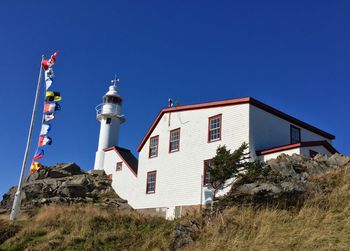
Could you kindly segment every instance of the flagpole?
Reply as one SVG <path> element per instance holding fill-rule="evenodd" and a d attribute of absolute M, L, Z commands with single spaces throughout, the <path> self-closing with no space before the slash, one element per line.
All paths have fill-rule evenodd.
<path fill-rule="evenodd" d="M 23 181 L 25 169 L 27 164 L 27 160 L 30 147 L 31 140 L 34 126 L 34 122 L 36 113 L 39 94 L 40 90 L 42 74 L 42 70 L 43 68 L 40 61 L 40 68 L 37 85 L 36 93 L 34 103 L 29 131 L 24 157 L 23 159 L 21 172 L 18 186 L 17 191 L 15 195 L 11 212 L 10 219 L 11 220 L 13 221 L 17 219 L 20 211 L 21 200 L 21 196 Z M 42 60 L 44 59 L 44 55 L 42 55 Z"/>

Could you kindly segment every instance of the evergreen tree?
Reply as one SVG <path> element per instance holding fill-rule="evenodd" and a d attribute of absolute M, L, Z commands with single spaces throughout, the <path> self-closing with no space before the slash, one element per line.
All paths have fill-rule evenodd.
<path fill-rule="evenodd" d="M 247 152 L 248 144 L 242 143 L 240 147 L 231 153 L 232 152 L 225 147 L 227 146 L 220 146 L 217 148 L 216 155 L 212 160 L 212 165 L 206 167 L 210 174 L 210 183 L 213 189 L 213 200 L 215 200 L 216 195 L 218 191 L 228 186 L 231 186 L 234 181 L 239 177 L 246 177 L 248 173 L 249 175 L 254 173 L 254 175 L 258 173 L 262 170 L 262 166 L 258 161 L 253 162 L 249 162 L 249 152 Z M 228 183 L 228 179 L 232 179 L 232 182 Z"/>

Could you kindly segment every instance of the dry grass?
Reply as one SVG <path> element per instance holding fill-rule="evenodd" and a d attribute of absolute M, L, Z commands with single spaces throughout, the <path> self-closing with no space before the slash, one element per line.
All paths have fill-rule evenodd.
<path fill-rule="evenodd" d="M 292 212 L 285 210 L 267 208 L 256 211 L 251 208 L 244 208 L 234 207 L 227 210 L 207 224 L 197 241 L 186 249 L 189 250 L 260 250 L 258 251 L 270 250 L 350 250 L 350 175 L 344 170 L 337 170 L 313 177 L 314 186 L 313 191 L 313 195 L 298 212 Z"/>
<path fill-rule="evenodd" d="M 313 177 L 312 195 L 298 212 L 271 208 L 257 210 L 247 207 L 231 207 L 206 224 L 195 243 L 185 248 L 187 250 L 283 250 L 350 250 L 350 174 L 343 170 L 339 170 L 326 173 Z M 32 218 L 24 217 L 14 225 L 0 219 L 0 229 L 20 228 L 18 233 L 3 231 L 2 234 L 9 234 L 6 241 L 0 245 L 0 250 L 167 250 L 173 238 L 175 222 L 168 221 L 158 218 L 144 216 L 138 213 L 103 209 L 92 206 L 52 206 L 43 208 Z M 180 221 L 189 220 L 189 215 Z"/>
<path fill-rule="evenodd" d="M 164 250 L 168 248 L 173 232 L 173 223 L 160 218 L 148 218 L 136 212 L 128 212 L 116 210 L 108 210 L 90 206 L 52 206 L 42 208 L 34 218 L 18 222 L 23 226 L 20 232 L 14 237 L 6 241 L 0 248 L 7 250 L 110 250 Z"/>

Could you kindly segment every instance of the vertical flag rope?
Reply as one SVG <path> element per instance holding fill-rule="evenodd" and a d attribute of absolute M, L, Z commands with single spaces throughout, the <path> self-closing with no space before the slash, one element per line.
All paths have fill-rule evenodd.
<path fill-rule="evenodd" d="M 27 162 L 28 154 L 30 147 L 31 140 L 34 126 L 34 121 L 36 113 L 38 100 L 39 93 L 41 84 L 42 72 L 43 67 L 42 66 L 41 61 L 40 64 L 40 68 L 37 85 L 36 93 L 34 103 L 29 131 L 29 135 L 28 135 L 26 147 L 20 176 L 18 187 L 15 195 L 13 204 L 10 217 L 10 220 L 17 220 L 20 209 L 21 200 L 21 196 L 23 181 L 24 173 Z M 42 61 L 44 58 L 44 56 L 42 56 Z"/>

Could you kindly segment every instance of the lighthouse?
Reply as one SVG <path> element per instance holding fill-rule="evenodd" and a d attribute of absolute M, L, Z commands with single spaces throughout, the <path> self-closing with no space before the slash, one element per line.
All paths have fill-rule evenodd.
<path fill-rule="evenodd" d="M 118 93 L 117 83 L 120 81 L 116 77 L 111 81 L 113 85 L 109 86 L 108 92 L 103 96 L 103 103 L 96 107 L 97 116 L 96 117 L 99 122 L 100 120 L 100 128 L 98 148 L 96 154 L 95 159 L 94 170 L 103 170 L 104 164 L 104 149 L 113 146 L 118 146 L 120 124 L 125 122 L 125 117 L 121 113 L 122 97 Z"/>

